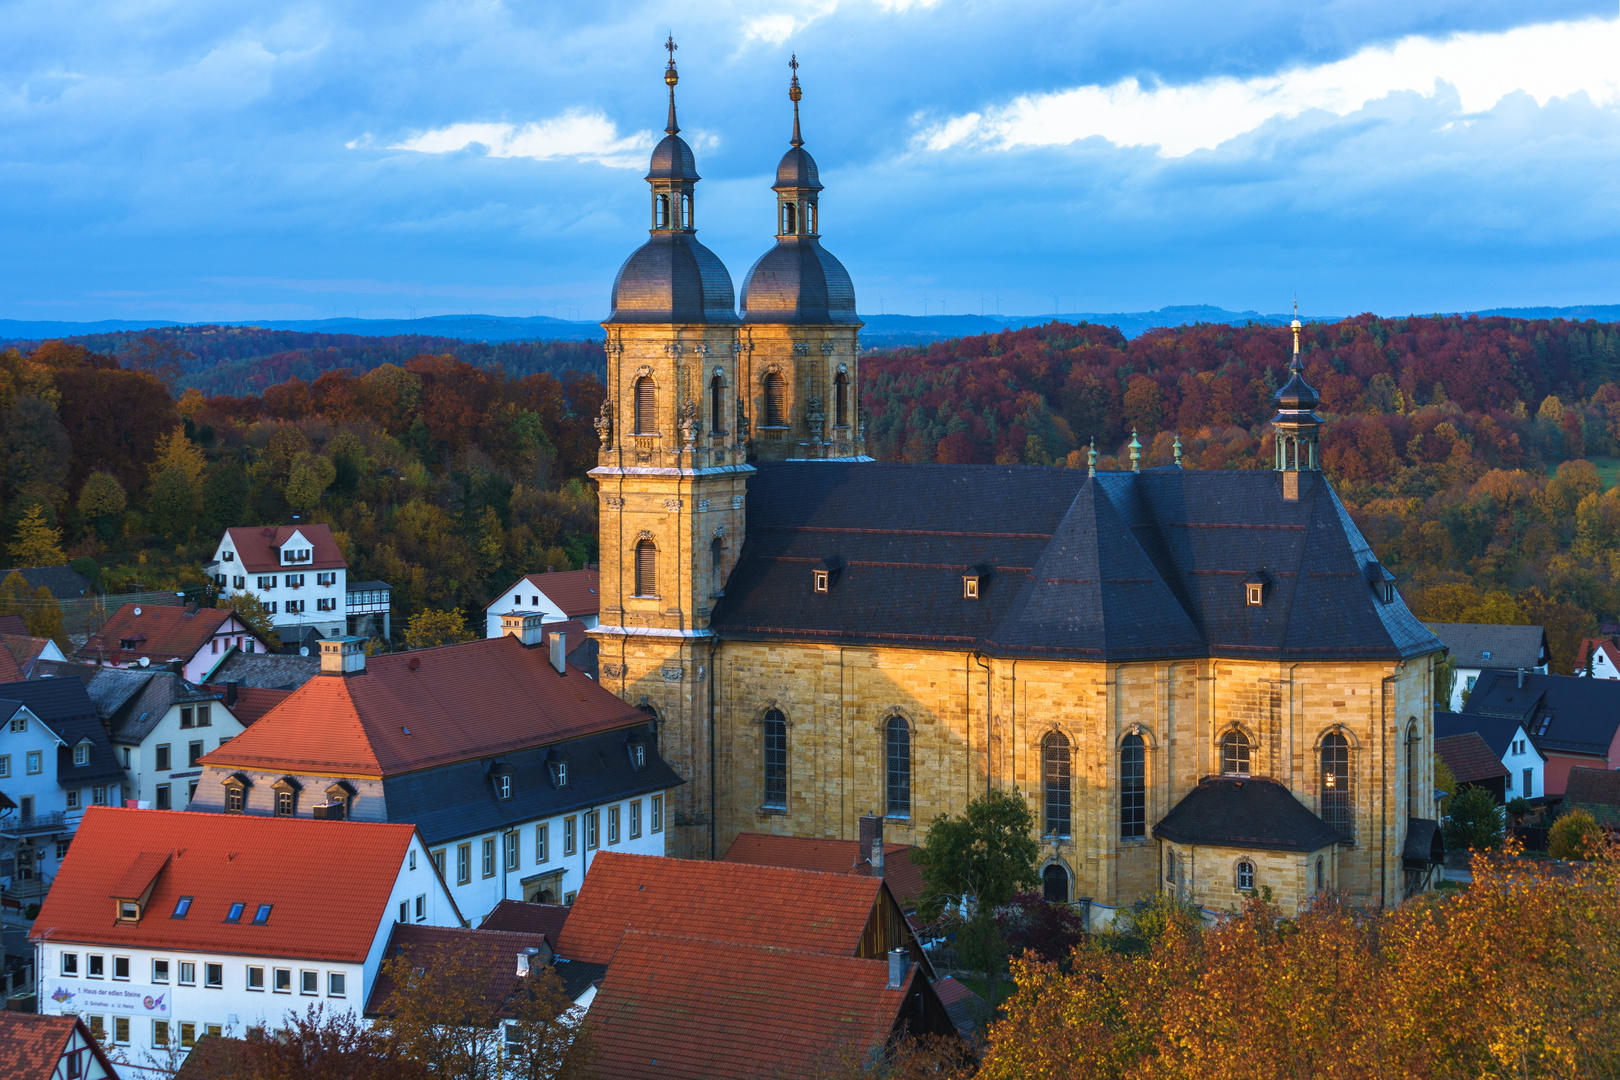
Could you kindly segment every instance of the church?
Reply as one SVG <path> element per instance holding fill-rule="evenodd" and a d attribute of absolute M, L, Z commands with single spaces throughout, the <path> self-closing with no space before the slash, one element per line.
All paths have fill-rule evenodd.
<path fill-rule="evenodd" d="M 669 854 L 713 859 L 742 831 L 856 840 L 863 815 L 880 815 L 889 842 L 917 843 L 934 820 L 993 788 L 1023 794 L 1036 820 L 1046 895 L 1122 907 L 1163 890 L 1218 911 L 1265 892 L 1291 914 L 1321 890 L 1339 890 L 1361 907 L 1386 907 L 1428 887 L 1442 852 L 1433 797 L 1433 670 L 1444 647 L 1409 611 L 1320 468 L 1318 406 L 1295 347 L 1290 380 L 1277 394 L 1275 469 L 1242 471 L 1151 469 L 1110 474 L 1044 467 L 889 464 L 866 457 L 859 408 L 859 322 L 851 276 L 821 244 L 818 170 L 801 137 L 797 67 L 791 83 L 792 139 L 775 172 L 776 236 L 735 293 L 727 267 L 696 239 L 696 158 L 678 131 L 672 42 L 666 136 L 651 154 L 649 239 L 619 269 L 605 326 L 608 397 L 599 416 L 601 611 L 595 637 L 602 685 L 656 717 L 660 751 L 686 782 L 672 795 Z"/>

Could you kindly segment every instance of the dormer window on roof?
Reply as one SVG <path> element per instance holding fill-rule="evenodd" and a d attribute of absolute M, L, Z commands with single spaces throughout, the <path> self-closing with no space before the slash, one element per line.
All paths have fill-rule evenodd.
<path fill-rule="evenodd" d="M 1246 606 L 1255 607 L 1263 606 L 1271 581 L 1270 576 L 1263 568 L 1252 573 L 1245 581 L 1244 585 Z"/>
<path fill-rule="evenodd" d="M 983 564 L 977 564 L 966 569 L 963 574 L 963 599 L 979 599 L 989 582 L 992 572 L 990 566 Z"/>
<path fill-rule="evenodd" d="M 834 555 L 822 560 L 813 569 L 813 592 L 820 594 L 829 593 L 839 574 L 844 566 L 844 562 L 840 556 Z"/>
<path fill-rule="evenodd" d="M 1368 564 L 1366 571 L 1368 583 L 1381 603 L 1390 603 L 1394 602 L 1395 592 L 1394 588 L 1395 580 L 1394 575 L 1378 562 L 1374 561 Z"/>

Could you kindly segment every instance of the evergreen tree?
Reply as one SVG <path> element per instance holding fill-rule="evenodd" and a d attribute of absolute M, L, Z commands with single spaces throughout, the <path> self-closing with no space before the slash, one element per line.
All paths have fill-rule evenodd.
<path fill-rule="evenodd" d="M 45 521 L 43 507 L 37 504 L 28 510 L 18 525 L 15 536 L 8 550 L 12 563 L 20 567 L 64 565 L 68 561 L 60 546 L 61 531 Z"/>

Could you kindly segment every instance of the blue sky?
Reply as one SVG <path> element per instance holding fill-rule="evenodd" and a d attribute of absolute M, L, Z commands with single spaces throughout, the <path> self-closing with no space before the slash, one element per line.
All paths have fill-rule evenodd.
<path fill-rule="evenodd" d="M 772 239 L 771 172 L 788 139 L 787 56 L 798 52 L 806 139 L 822 168 L 824 242 L 853 272 L 862 312 L 934 313 L 1140 310 L 1194 302 L 1281 312 L 1296 293 L 1307 312 L 1396 314 L 1513 305 L 1620 302 L 1620 36 L 1616 3 L 1449 0 L 1175 3 L 1159 0 L 815 0 L 775 3 L 253 2 L 10 0 L 0 7 L 0 319 L 264 319 L 481 313 L 602 318 L 616 266 L 645 237 L 645 157 L 664 118 L 661 41 L 672 31 L 679 43 L 681 124 L 699 154 L 698 233 L 740 279 Z"/>

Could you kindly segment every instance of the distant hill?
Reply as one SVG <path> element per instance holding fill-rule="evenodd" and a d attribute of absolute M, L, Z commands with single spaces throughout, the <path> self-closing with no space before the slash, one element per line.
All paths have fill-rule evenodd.
<path fill-rule="evenodd" d="M 368 319 L 346 318 L 315 320 L 247 321 L 217 323 L 210 325 L 373 337 L 416 336 L 455 339 L 465 341 L 569 340 L 603 340 L 604 332 L 597 323 L 563 320 L 543 316 L 511 317 L 469 314 L 436 316 L 416 319 Z M 106 320 L 95 322 L 25 321 L 0 319 L 0 345 L 53 338 L 70 338 L 180 327 L 186 324 L 163 320 Z"/>

